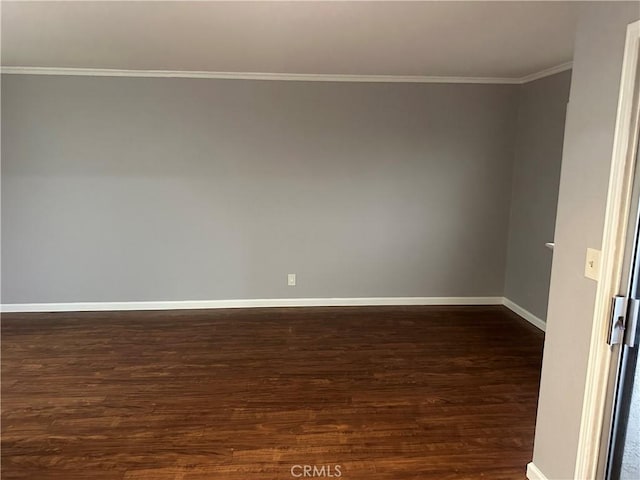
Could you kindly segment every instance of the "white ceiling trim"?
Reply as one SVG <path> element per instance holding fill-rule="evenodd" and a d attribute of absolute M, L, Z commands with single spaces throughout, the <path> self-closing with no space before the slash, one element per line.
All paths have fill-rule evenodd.
<path fill-rule="evenodd" d="M 572 69 L 573 63 L 571 62 L 567 62 L 547 69 L 524 76 L 519 79 L 521 84 L 526 83 L 559 73 L 565 71 Z"/>
<path fill-rule="evenodd" d="M 523 84 L 570 69 L 573 62 L 568 62 L 519 78 L 497 77 L 432 76 L 365 75 L 317 74 L 295 74 L 273 73 L 185 71 L 140 70 L 77 68 L 5 66 L 0 68 L 2 74 L 82 76 L 140 77 L 185 78 L 258 80 L 283 81 L 355 82 L 372 83 L 456 83 L 479 84 Z"/>

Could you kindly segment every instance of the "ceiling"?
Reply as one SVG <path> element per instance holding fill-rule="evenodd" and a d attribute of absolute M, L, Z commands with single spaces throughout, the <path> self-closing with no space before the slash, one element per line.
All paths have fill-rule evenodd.
<path fill-rule="evenodd" d="M 1 61 L 3 66 L 92 68 L 107 69 L 308 74 L 434 76 L 519 78 L 570 61 L 572 57 L 577 6 L 577 2 L 468 2 L 464 1 L 442 2 L 192 2 L 188 1 L 128 2 L 103 1 L 93 2 L 24 2 L 2 1 Z"/>

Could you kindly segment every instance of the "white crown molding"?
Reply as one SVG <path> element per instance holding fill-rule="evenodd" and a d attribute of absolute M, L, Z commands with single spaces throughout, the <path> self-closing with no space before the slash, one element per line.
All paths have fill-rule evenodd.
<path fill-rule="evenodd" d="M 504 298 L 503 305 L 513 312 L 526 320 L 530 323 L 538 328 L 543 331 L 546 331 L 546 322 L 533 314 L 527 310 L 507 298 Z"/>
<path fill-rule="evenodd" d="M 567 63 L 560 64 L 550 68 L 545 69 L 541 71 L 530 74 L 520 78 L 519 81 L 520 84 L 524 84 L 546 77 L 572 69 L 573 65 L 573 62 L 565 62 Z"/>
<path fill-rule="evenodd" d="M 253 72 L 219 72 L 195 71 L 134 70 L 75 68 L 39 67 L 29 67 L 12 66 L 0 68 L 2 74 L 57 75 L 88 76 L 139 77 L 188 78 L 246 80 L 295 81 L 334 82 L 390 83 L 470 83 L 493 84 L 497 83 L 512 84 L 518 83 L 517 79 L 487 77 L 426 76 L 369 75 L 315 74 L 263 73 Z"/>
<path fill-rule="evenodd" d="M 109 302 L 51 303 L 7 304 L 0 305 L 0 311 L 4 313 L 33 312 L 106 311 L 143 310 L 213 309 L 232 308 L 303 307 L 316 306 L 320 307 L 339 306 L 392 306 L 425 305 L 502 305 L 503 297 L 370 297 L 368 298 L 301 298 L 279 299 L 248 299 L 224 300 L 176 301 Z"/>
<path fill-rule="evenodd" d="M 83 76 L 141 77 L 218 79 L 241 80 L 298 81 L 333 82 L 390 83 L 456 83 L 479 84 L 522 84 L 572 68 L 569 62 L 549 69 L 519 78 L 497 77 L 432 76 L 365 75 L 315 74 L 300 74 L 237 72 L 178 71 L 152 70 L 133 70 L 82 68 L 36 67 L 18 66 L 0 66 L 0 73 L 5 74 Z"/>

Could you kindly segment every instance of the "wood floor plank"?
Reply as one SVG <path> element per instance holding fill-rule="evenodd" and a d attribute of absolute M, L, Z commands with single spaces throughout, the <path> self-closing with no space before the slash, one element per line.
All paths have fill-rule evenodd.
<path fill-rule="evenodd" d="M 183 480 L 219 479 L 242 480 L 292 479 L 292 465 L 340 466 L 344 479 L 523 480 L 525 466 L 531 459 L 543 340 L 542 333 L 502 307 L 372 307 L 31 314 L 2 315 L 2 479 Z"/>

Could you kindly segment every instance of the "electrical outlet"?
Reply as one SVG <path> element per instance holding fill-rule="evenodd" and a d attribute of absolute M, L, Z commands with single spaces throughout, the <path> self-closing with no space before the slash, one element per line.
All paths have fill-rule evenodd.
<path fill-rule="evenodd" d="M 588 278 L 597 281 L 599 280 L 600 270 L 600 261 L 601 251 L 589 248 L 588 248 L 586 253 L 585 270 L 584 275 Z"/>
<path fill-rule="evenodd" d="M 287 282 L 288 286 L 296 286 L 296 275 L 295 273 L 291 273 L 287 275 Z"/>

